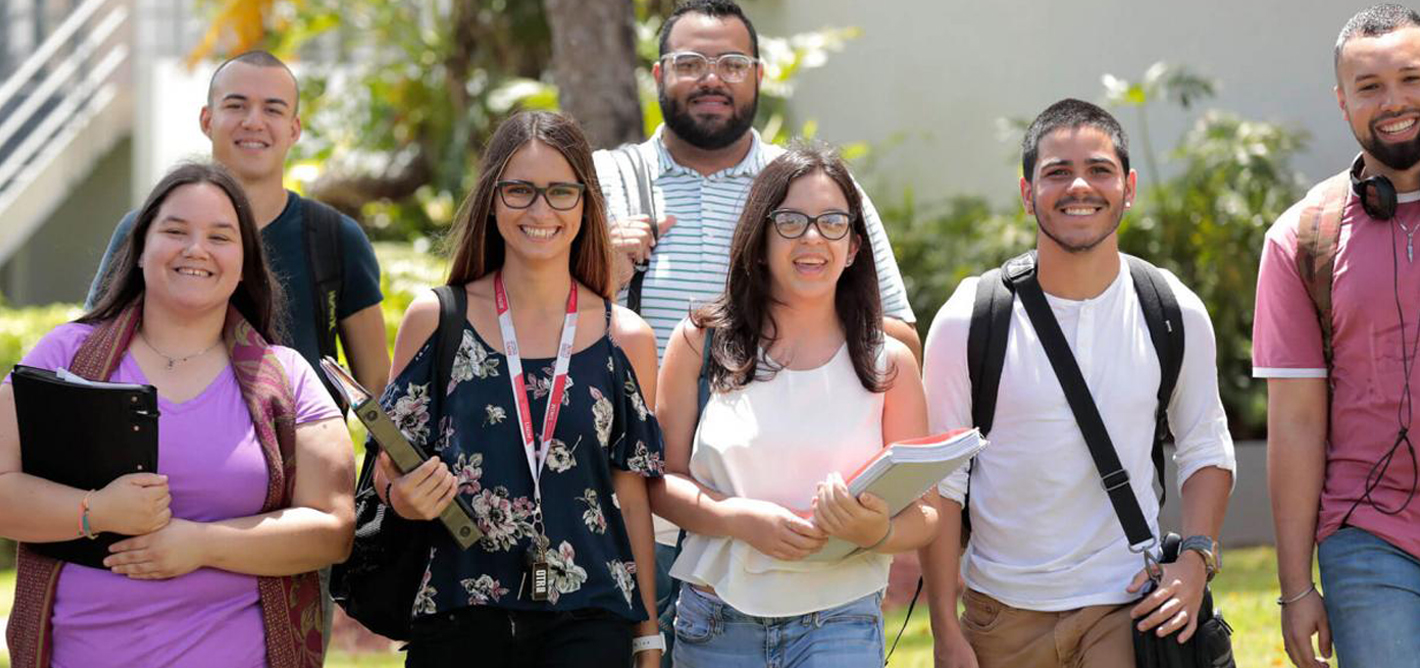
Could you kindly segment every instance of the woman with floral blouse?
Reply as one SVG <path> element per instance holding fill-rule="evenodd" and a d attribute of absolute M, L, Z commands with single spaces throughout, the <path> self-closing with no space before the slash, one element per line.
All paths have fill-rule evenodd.
<path fill-rule="evenodd" d="M 443 532 L 432 532 L 430 559 L 415 604 L 406 666 L 466 665 L 475 656 L 481 666 L 625 666 L 633 663 L 632 645 L 653 647 L 635 654 L 639 666 L 659 664 L 657 624 L 645 612 L 654 608 L 652 528 L 645 479 L 662 475 L 660 430 L 645 397 L 655 397 L 656 351 L 652 330 L 634 313 L 612 304 L 608 228 L 588 144 L 573 120 L 549 112 L 522 112 L 502 123 L 483 152 L 479 181 L 458 212 L 449 284 L 466 290 L 468 310 L 447 388 L 431 387 L 436 355 L 431 339 L 440 318 L 436 295 L 422 295 L 409 307 L 396 339 L 392 377 L 382 402 L 406 436 L 439 455 L 402 477 L 380 456 L 375 487 L 400 517 L 429 520 L 460 495 L 469 501 L 484 537 L 464 552 Z"/>

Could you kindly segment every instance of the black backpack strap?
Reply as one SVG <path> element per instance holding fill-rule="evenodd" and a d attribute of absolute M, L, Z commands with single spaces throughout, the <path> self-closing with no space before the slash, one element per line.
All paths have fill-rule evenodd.
<path fill-rule="evenodd" d="M 335 357 L 338 326 L 338 307 L 343 281 L 343 265 L 339 229 L 341 222 L 341 214 L 332 208 L 313 199 L 302 199 L 305 239 L 308 262 L 311 273 L 314 309 L 312 315 L 321 356 Z"/>
<path fill-rule="evenodd" d="M 636 211 L 632 215 L 645 215 L 649 218 L 653 239 L 657 239 L 659 234 L 652 185 L 648 169 L 638 144 L 625 144 L 615 150 L 613 156 L 619 154 L 624 156 L 632 171 L 634 184 L 626 181 L 623 174 L 623 184 L 628 196 L 628 204 L 632 201 L 633 185 L 637 201 Z M 627 308 L 639 314 L 641 310 L 642 293 L 645 275 L 650 265 L 649 261 L 637 264 L 628 286 Z M 621 171 L 621 161 L 617 159 L 618 171 Z"/>
<path fill-rule="evenodd" d="M 993 269 L 982 275 L 978 280 L 969 328 L 967 353 L 972 395 L 972 421 L 985 437 L 992 429 L 1001 373 L 1003 369 L 1014 297 L 1001 269 Z"/>
<path fill-rule="evenodd" d="M 711 392 L 709 373 L 709 365 L 711 358 L 711 348 L 715 334 L 715 328 L 706 328 L 702 349 L 702 362 L 697 379 L 698 396 L 697 401 L 697 424 L 708 402 Z"/>
<path fill-rule="evenodd" d="M 1152 455 L 1161 494 L 1160 506 L 1167 498 L 1167 485 L 1164 479 L 1164 443 L 1171 435 L 1167 413 L 1181 370 L 1185 348 L 1183 319 L 1177 300 L 1164 275 L 1153 265 L 1137 257 L 1125 255 L 1138 299 L 1159 361 L 1161 376 L 1158 390 Z"/>
<path fill-rule="evenodd" d="M 1128 472 L 1124 469 L 1083 376 L 1055 317 L 1038 282 L 1036 271 L 1030 271 L 1011 277 L 1014 287 L 1040 340 L 1088 447 L 1107 494 L 1132 548 L 1153 543 L 1154 538 L 1131 487 Z"/>
<path fill-rule="evenodd" d="M 467 294 L 463 285 L 456 286 L 442 285 L 434 289 L 440 304 L 440 319 L 434 338 L 435 362 L 434 387 L 430 393 L 433 400 L 441 402 L 447 395 L 455 357 L 462 340 L 463 327 L 466 320 L 467 304 Z"/>

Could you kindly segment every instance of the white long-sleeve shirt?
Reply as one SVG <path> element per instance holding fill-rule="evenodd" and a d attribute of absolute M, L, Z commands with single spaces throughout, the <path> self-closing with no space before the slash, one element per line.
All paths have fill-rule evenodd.
<path fill-rule="evenodd" d="M 1042 611 L 1068 610 L 1090 605 L 1126 603 L 1137 597 L 1124 589 L 1144 562 L 1132 552 L 1058 381 L 1019 298 L 1014 306 L 990 441 L 971 468 L 970 503 L 972 538 L 963 563 L 967 585 L 1014 607 Z M 1151 482 L 1157 478 L 1151 458 L 1160 367 L 1126 264 L 1121 257 L 1119 276 L 1100 296 L 1079 302 L 1046 295 L 1094 399 L 1152 531 L 1157 535 L 1158 502 Z M 1218 391 L 1214 334 L 1207 311 L 1194 293 L 1165 271 L 1182 312 L 1185 335 L 1184 359 L 1168 414 L 1177 445 L 1178 486 L 1203 466 L 1235 470 L 1234 451 Z M 971 387 L 967 359 L 967 340 L 977 278 L 965 279 L 935 317 L 924 350 L 924 377 L 933 433 L 972 425 Z M 941 495 L 962 502 L 967 485 L 967 472 L 961 470 L 939 484 Z"/>

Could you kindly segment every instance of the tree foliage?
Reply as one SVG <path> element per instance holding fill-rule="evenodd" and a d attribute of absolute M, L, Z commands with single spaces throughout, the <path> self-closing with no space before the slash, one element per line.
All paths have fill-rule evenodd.
<path fill-rule="evenodd" d="M 479 152 L 501 118 L 520 108 L 557 109 L 560 103 L 552 72 L 552 39 L 545 3 L 528 0 L 453 0 L 413 3 L 402 0 L 260 0 L 236 10 L 237 0 L 197 0 L 213 17 L 213 47 L 195 55 L 219 57 L 258 46 L 300 63 L 302 115 L 306 132 L 293 151 L 292 179 L 309 194 L 358 216 L 375 238 L 405 240 L 441 236 L 453 218 L 457 204 L 475 181 Z M 855 28 L 829 28 L 788 37 L 760 36 L 766 73 L 757 125 L 768 140 L 781 142 L 795 134 L 813 135 L 817 127 L 810 121 L 792 123 L 786 105 L 797 73 L 819 66 L 859 34 Z M 662 121 L 649 69 L 657 56 L 657 35 L 663 18 L 673 7 L 671 0 L 634 0 L 638 89 L 646 133 Z M 850 157 L 863 154 L 865 146 L 849 145 L 844 152 Z M 249 40 L 254 28 L 260 28 L 261 40 Z"/>

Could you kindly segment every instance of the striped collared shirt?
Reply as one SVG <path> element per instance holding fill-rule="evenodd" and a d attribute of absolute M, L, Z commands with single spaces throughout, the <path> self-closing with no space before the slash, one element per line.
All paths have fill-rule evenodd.
<path fill-rule="evenodd" d="M 707 176 L 676 163 L 662 141 L 663 126 L 647 141 L 635 146 L 649 171 L 657 217 L 675 216 L 676 222 L 657 244 L 643 285 L 641 314 L 654 330 L 661 356 L 676 325 L 694 309 L 716 298 L 723 291 L 727 272 L 731 239 L 754 177 L 785 149 L 764 142 L 753 129 L 750 151 L 739 164 Z M 884 313 L 911 323 L 915 321 L 895 259 L 876 209 L 863 193 L 864 216 L 877 269 Z M 615 151 L 601 150 L 594 153 L 595 166 L 612 224 L 629 216 L 639 200 L 634 173 L 625 156 L 614 155 Z M 624 305 L 627 293 L 623 288 L 618 300 Z"/>

